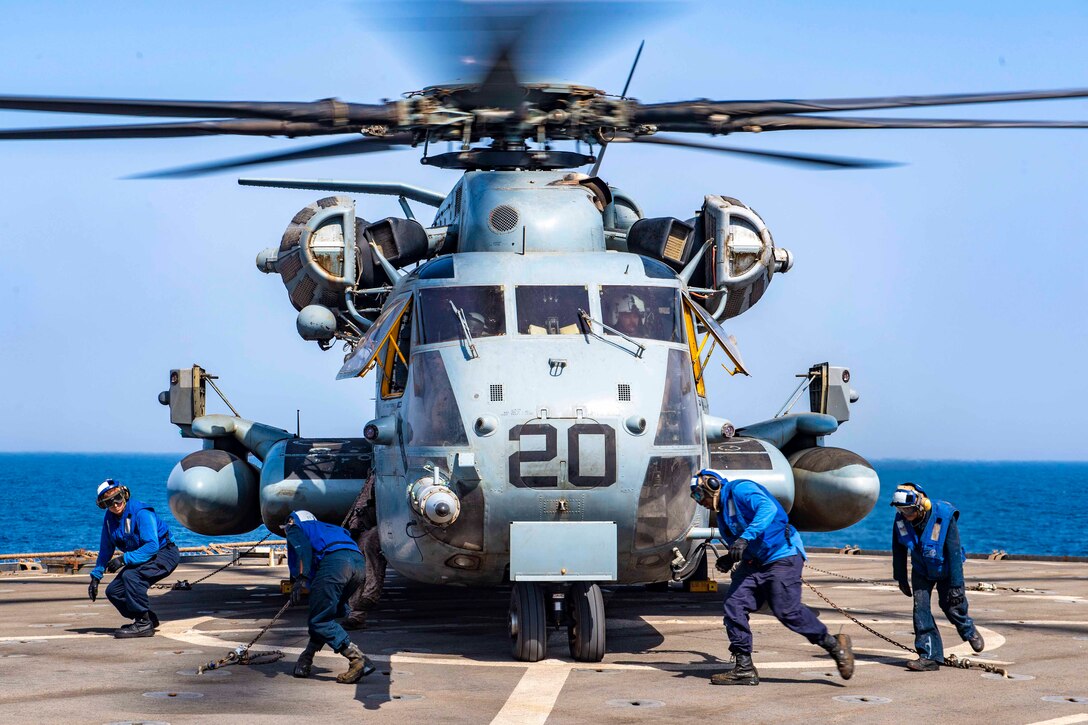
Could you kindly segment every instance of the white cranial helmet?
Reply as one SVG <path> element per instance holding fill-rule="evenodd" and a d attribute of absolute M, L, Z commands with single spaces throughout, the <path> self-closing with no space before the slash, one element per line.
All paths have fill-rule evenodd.
<path fill-rule="evenodd" d="M 645 305 L 637 296 L 628 293 L 619 298 L 615 306 L 615 313 L 618 314 L 628 312 L 637 312 L 641 314 L 645 312 Z"/>

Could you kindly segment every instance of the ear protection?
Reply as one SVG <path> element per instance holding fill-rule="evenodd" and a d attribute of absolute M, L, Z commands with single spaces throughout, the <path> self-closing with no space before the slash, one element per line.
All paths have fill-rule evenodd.
<path fill-rule="evenodd" d="M 932 502 L 925 494 L 924 490 L 918 485 L 911 483 L 905 483 L 898 486 L 893 495 L 890 505 L 897 507 L 914 507 L 923 512 L 929 512 L 932 507 Z"/>

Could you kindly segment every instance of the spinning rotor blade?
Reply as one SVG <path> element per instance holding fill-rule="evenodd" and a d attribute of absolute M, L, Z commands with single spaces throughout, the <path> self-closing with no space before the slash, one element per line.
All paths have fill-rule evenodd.
<path fill-rule="evenodd" d="M 0 130 L 0 140 L 91 139 L 120 138 L 153 138 L 186 137 L 214 135 L 247 135 L 292 137 L 335 134 L 355 132 L 359 126 L 331 126 L 317 123 L 268 120 L 240 120 L 235 120 L 148 124 L 128 124 L 108 126 L 64 127 Z"/>
<path fill-rule="evenodd" d="M 699 100 L 641 105 L 634 110 L 634 119 L 640 123 L 658 124 L 664 131 L 669 123 L 697 122 L 716 115 L 737 116 L 847 111 L 1023 101 L 1088 97 L 1088 89 L 1064 89 L 1059 90 L 995 93 L 881 97 L 846 99 L 721 101 Z"/>
<path fill-rule="evenodd" d="M 391 150 L 399 146 L 413 145 L 414 140 L 411 134 L 404 133 L 381 137 L 366 137 L 309 147 L 288 152 L 243 157 L 205 164 L 184 167 L 136 175 L 129 177 L 134 179 L 153 178 L 174 178 L 191 177 L 224 170 L 278 162 L 368 153 Z"/>
<path fill-rule="evenodd" d="M 966 128 L 1088 128 L 1088 121 L 1050 121 L 992 120 L 924 119 L 908 119 L 849 117 L 798 116 L 759 116 L 749 117 L 722 124 L 721 132 L 752 132 L 792 130 L 873 129 L 941 129 Z"/>
<path fill-rule="evenodd" d="M 253 118 L 340 123 L 345 122 L 373 124 L 395 122 L 395 109 L 392 104 L 384 105 L 347 103 L 332 99 L 309 102 L 233 102 L 113 99 L 36 96 L 0 96 L 0 109 L 89 114 L 120 115 L 132 116 Z"/>
<path fill-rule="evenodd" d="M 760 160 L 797 166 L 824 169 L 848 169 L 887 168 L 901 165 L 900 163 L 842 157 L 783 152 L 764 151 L 652 136 L 617 138 L 610 143 L 638 143 L 664 145 L 720 152 L 730 154 L 750 156 Z"/>

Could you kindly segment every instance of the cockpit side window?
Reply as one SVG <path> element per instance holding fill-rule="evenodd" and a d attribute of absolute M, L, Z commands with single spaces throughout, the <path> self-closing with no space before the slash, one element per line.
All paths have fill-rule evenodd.
<path fill-rule="evenodd" d="M 588 292 L 586 286 L 518 286 L 515 293 L 516 297 L 518 328 L 520 334 L 534 335 L 583 334 L 579 310 L 589 311 Z"/>
<path fill-rule="evenodd" d="M 681 342 L 684 338 L 679 311 L 679 298 L 677 289 L 669 287 L 631 286 L 602 286 L 600 292 L 602 313 L 605 324 L 623 334 L 635 338 L 646 338 L 668 342 Z M 606 330 L 606 334 L 616 334 L 610 330 Z"/>
<path fill-rule="evenodd" d="M 419 293 L 422 328 L 421 345 L 458 340 L 463 336 L 460 314 L 464 316 L 472 337 L 476 339 L 506 334 L 506 328 L 503 291 L 502 286 L 464 286 L 422 289 Z"/>

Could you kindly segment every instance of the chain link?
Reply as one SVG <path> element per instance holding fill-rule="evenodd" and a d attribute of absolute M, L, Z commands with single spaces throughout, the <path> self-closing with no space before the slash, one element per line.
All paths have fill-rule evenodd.
<path fill-rule="evenodd" d="M 234 557 L 227 563 L 201 578 L 191 583 L 186 580 L 179 580 L 173 584 L 153 584 L 148 588 L 153 589 L 189 590 L 195 585 L 201 583 L 216 574 L 237 563 L 241 557 L 249 553 L 273 535 L 274 533 L 270 532 L 241 553 L 235 553 Z"/>
<path fill-rule="evenodd" d="M 855 624 L 884 641 L 910 653 L 916 653 L 915 649 L 899 642 L 879 632 L 873 628 L 863 623 L 836 604 L 802 577 L 802 582 L 820 598 L 837 611 Z M 955 654 L 943 658 L 943 664 L 948 667 L 963 669 L 970 669 L 974 668 L 1008 677 L 1007 670 L 988 663 L 974 661 L 968 658 L 959 659 Z M 860 579 L 818 569 L 811 567 L 815 571 L 857 581 L 863 581 L 875 584 L 880 583 L 869 580 Z"/>
<path fill-rule="evenodd" d="M 259 653 L 251 656 L 249 650 L 276 622 L 286 611 L 292 605 L 289 599 L 263 628 L 245 645 L 240 645 L 219 660 L 211 661 L 197 669 L 197 674 L 235 664 L 244 665 L 268 664 L 279 660 L 285 656 L 281 650 L 275 650 Z"/>

